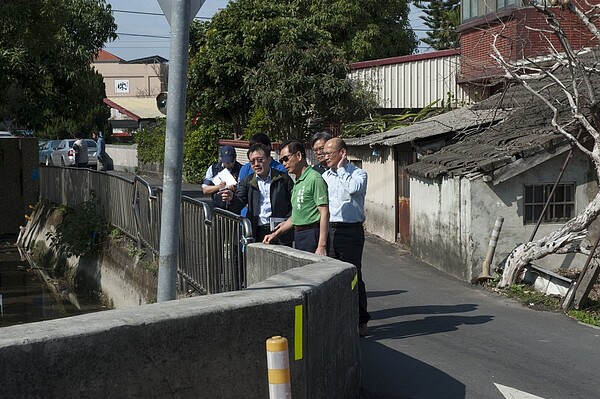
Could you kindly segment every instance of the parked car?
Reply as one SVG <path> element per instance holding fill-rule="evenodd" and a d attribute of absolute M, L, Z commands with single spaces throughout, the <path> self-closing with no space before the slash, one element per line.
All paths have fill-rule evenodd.
<path fill-rule="evenodd" d="M 14 136 L 10 133 L 12 132 L 6 131 L 0 131 L 0 138 L 9 138 Z"/>
<path fill-rule="evenodd" d="M 73 148 L 73 145 L 77 139 L 66 139 L 61 141 L 56 149 L 52 151 L 50 157 L 51 165 L 64 166 L 71 166 L 75 165 L 75 152 Z M 88 155 L 89 159 L 88 166 L 92 166 L 95 167 L 97 163 L 97 146 L 95 141 L 91 139 L 85 139 L 88 146 Z"/>
<path fill-rule="evenodd" d="M 49 140 L 39 144 L 39 164 L 52 165 L 51 156 L 52 151 L 56 150 L 61 142 L 61 140 Z"/>

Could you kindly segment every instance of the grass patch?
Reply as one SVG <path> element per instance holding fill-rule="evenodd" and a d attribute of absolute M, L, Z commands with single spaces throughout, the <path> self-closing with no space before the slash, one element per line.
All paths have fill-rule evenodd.
<path fill-rule="evenodd" d="M 597 310 L 591 312 L 588 308 L 583 310 L 571 310 L 567 312 L 569 316 L 582 322 L 588 324 L 595 326 L 600 326 L 600 312 Z"/>
<path fill-rule="evenodd" d="M 561 305 L 561 298 L 557 296 L 547 295 L 537 291 L 530 285 L 526 284 L 514 284 L 510 287 L 506 289 L 497 289 L 496 286 L 499 280 L 499 277 L 490 282 L 490 286 L 497 292 L 510 298 L 517 300 L 524 306 L 537 310 L 559 312 L 566 313 L 570 317 L 587 324 L 600 327 L 600 302 L 598 301 L 589 299 L 585 301 L 583 308 L 578 310 L 571 310 L 564 312 Z"/>
<path fill-rule="evenodd" d="M 560 304 L 560 298 L 555 296 L 546 295 L 535 290 L 532 286 L 524 284 L 514 284 L 507 289 L 502 291 L 504 293 L 509 297 L 517 300 L 522 304 L 527 307 L 538 310 L 554 311 L 558 311 L 561 309 Z"/>

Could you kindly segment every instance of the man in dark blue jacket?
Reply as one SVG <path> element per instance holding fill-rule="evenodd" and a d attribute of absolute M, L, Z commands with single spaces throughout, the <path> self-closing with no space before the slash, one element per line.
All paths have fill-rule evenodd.
<path fill-rule="evenodd" d="M 220 151 L 220 161 L 212 165 L 208 168 L 202 184 L 203 193 L 211 195 L 213 200 L 214 206 L 219 208 L 228 209 L 226 203 L 222 200 L 221 193 L 226 189 L 234 190 L 236 185 L 227 186 L 226 181 L 221 181 L 217 184 L 215 184 L 215 179 L 219 173 L 225 169 L 227 169 L 237 182 L 240 170 L 242 166 L 236 159 L 236 152 L 234 146 L 223 146 Z"/>
<path fill-rule="evenodd" d="M 292 208 L 291 201 L 291 193 L 294 183 L 287 173 L 282 172 L 270 166 L 270 149 L 265 145 L 260 143 L 251 146 L 248 152 L 248 159 L 254 173 L 245 177 L 239 184 L 235 194 L 231 190 L 227 190 L 222 193 L 222 199 L 230 202 L 229 209 L 236 212 L 248 205 L 248 211 L 246 216 L 251 222 L 256 242 L 262 242 L 264 236 L 270 233 L 274 225 L 290 217 Z M 294 237 L 292 229 L 286 234 L 280 236 L 278 243 L 291 246 Z"/>

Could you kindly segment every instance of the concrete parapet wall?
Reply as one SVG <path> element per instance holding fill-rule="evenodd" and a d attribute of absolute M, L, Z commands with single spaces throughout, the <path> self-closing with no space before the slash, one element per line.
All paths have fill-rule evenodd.
<path fill-rule="evenodd" d="M 27 397 L 31 398 L 62 397 L 106 398 L 110 397 L 179 398 L 268 398 L 268 386 L 265 340 L 274 335 L 282 335 L 289 339 L 292 398 L 357 398 L 360 381 L 360 355 L 357 329 L 358 317 L 354 266 L 329 258 L 319 257 L 319 261 L 275 275 L 242 291 L 183 299 L 129 309 L 114 310 L 62 319 L 3 328 L 0 338 L 0 397 Z M 248 249 L 256 259 L 276 259 L 284 249 L 301 263 L 315 255 L 281 247 L 251 244 Z"/>
<path fill-rule="evenodd" d="M 246 254 L 247 260 L 247 285 L 250 286 L 256 283 L 263 281 L 272 276 L 294 268 L 304 266 L 313 263 L 319 262 L 326 258 L 315 254 L 297 250 L 284 246 L 268 245 L 260 243 L 255 243 L 247 248 Z"/>

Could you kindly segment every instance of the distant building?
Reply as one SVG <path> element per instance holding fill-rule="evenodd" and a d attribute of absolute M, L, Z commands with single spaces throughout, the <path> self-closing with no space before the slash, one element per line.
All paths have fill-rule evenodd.
<path fill-rule="evenodd" d="M 499 0 L 495 1 L 477 0 L 462 0 L 461 6 L 462 14 L 462 22 L 458 29 L 461 35 L 461 62 L 459 82 L 464 84 L 468 82 L 489 84 L 499 80 L 504 74 L 491 56 L 494 52 L 493 47 L 494 38 L 497 34 L 496 46 L 507 61 L 512 62 L 548 55 L 551 43 L 560 53 L 561 47 L 556 36 L 550 30 L 545 16 L 529 5 L 527 0 Z M 575 14 L 566 8 L 556 6 L 549 8 L 557 17 L 567 36 L 573 49 L 577 50 L 583 47 L 595 47 L 600 43 L 583 24 Z M 574 1 L 586 12 L 596 5 L 580 1 Z M 591 19 L 593 23 L 598 20 Z"/>
<path fill-rule="evenodd" d="M 156 107 L 156 95 L 167 90 L 168 66 L 168 60 L 159 56 L 154 56 L 126 61 L 104 50 L 100 50 L 92 65 L 104 78 L 106 97 L 103 102 L 111 108 L 111 115 L 109 119 L 111 137 L 125 139 L 132 137 L 133 132 L 142 128 L 155 119 L 164 117 Z"/>

